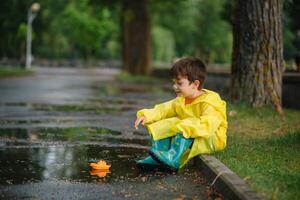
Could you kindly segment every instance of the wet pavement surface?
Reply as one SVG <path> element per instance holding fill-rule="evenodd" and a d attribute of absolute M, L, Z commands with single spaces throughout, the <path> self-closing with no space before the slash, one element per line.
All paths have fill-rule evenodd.
<path fill-rule="evenodd" d="M 162 88 L 168 88 L 168 82 L 163 85 L 124 83 L 116 79 L 117 69 L 82 69 L 60 68 L 35 68 L 36 74 L 32 76 L 0 79 L 0 199 L 7 199 L 204 199 L 208 198 L 205 192 L 206 184 L 199 170 L 192 164 L 178 174 L 159 169 L 150 170 L 138 169 L 135 164 L 136 160 L 147 156 L 147 151 L 150 146 L 149 137 L 145 128 L 140 128 L 137 132 L 133 127 L 136 110 L 145 107 L 150 107 L 157 103 L 173 98 L 168 89 L 158 89 Z M 88 163 L 95 162 L 101 159 L 112 165 L 109 171 L 99 173 L 91 170 Z"/>

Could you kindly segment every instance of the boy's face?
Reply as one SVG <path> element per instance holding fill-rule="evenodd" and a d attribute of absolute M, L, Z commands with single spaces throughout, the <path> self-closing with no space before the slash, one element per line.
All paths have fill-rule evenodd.
<path fill-rule="evenodd" d="M 179 76 L 175 79 L 173 79 L 173 88 L 177 96 L 181 96 L 185 97 L 192 98 L 199 92 L 198 88 L 200 83 L 197 79 L 196 81 L 190 83 L 190 81 L 186 78 L 188 77 Z"/>

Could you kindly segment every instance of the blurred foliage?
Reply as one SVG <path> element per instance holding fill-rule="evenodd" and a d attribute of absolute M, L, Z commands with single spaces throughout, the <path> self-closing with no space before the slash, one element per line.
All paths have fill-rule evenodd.
<path fill-rule="evenodd" d="M 169 62 L 175 57 L 175 41 L 174 34 L 169 30 L 165 28 L 158 26 L 153 26 L 152 29 L 152 35 L 151 33 L 152 39 L 152 46 L 154 50 L 153 53 L 153 59 L 155 60 Z"/>
<path fill-rule="evenodd" d="M 24 69 L 17 66 L 1 66 L 0 64 L 0 78 L 7 77 L 14 77 L 18 76 L 31 75 L 35 73 L 33 71 Z"/>
<path fill-rule="evenodd" d="M 153 0 L 153 4 L 151 6 L 151 12 L 152 24 L 156 25 L 172 32 L 174 38 L 175 44 L 175 51 L 177 57 L 185 55 L 193 55 L 195 47 L 195 37 L 194 35 L 197 28 L 196 26 L 195 19 L 193 16 L 192 0 L 177 0 L 173 1 L 167 0 L 168 1 Z M 161 39 L 161 43 L 165 42 L 166 37 Z"/>
<path fill-rule="evenodd" d="M 198 30 L 196 35 L 197 41 L 197 49 L 201 57 L 203 57 L 209 62 L 228 63 L 230 62 L 232 45 L 232 37 L 231 28 L 229 24 L 225 20 L 221 18 L 221 16 L 223 9 L 224 0 L 211 0 L 209 1 L 200 1 L 198 4 L 199 9 L 196 16 L 198 16 L 197 19 Z"/>
<path fill-rule="evenodd" d="M 300 14 L 300 1 L 296 0 L 286 0 L 284 1 L 284 5 L 283 26 L 284 24 L 283 30 L 284 50 L 284 56 L 286 60 L 290 60 L 293 59 L 297 52 L 298 51 L 300 51 L 300 20 L 299 22 Z"/>
<path fill-rule="evenodd" d="M 100 58 L 105 58 L 107 57 L 112 58 L 117 57 L 116 52 L 119 47 L 113 44 L 117 44 L 118 36 L 119 28 L 117 23 L 117 18 L 113 16 L 115 13 L 107 9 L 107 7 L 99 5 L 99 6 L 90 5 L 88 0 L 77 1 L 69 1 L 60 12 L 56 14 L 55 19 L 52 20 L 48 28 L 49 31 L 43 34 L 44 45 L 40 52 L 41 56 L 50 56 L 55 58 L 66 57 L 76 58 L 77 57 L 82 57 L 86 59 L 93 57 Z M 48 12 L 46 12 L 45 17 L 50 17 L 51 9 L 50 7 Z"/>
<path fill-rule="evenodd" d="M 187 55 L 194 55 L 199 56 L 208 62 L 228 63 L 230 61 L 232 37 L 231 34 L 231 28 L 228 22 L 224 19 L 222 17 L 224 6 L 223 0 L 176 0 L 176 2 L 172 1 L 160 1 L 156 0 L 152 5 L 151 9 L 153 25 L 159 25 L 160 29 L 160 45 L 163 47 L 169 45 L 170 40 L 173 36 L 175 43 L 175 55 L 179 57 Z M 160 57 L 155 57 L 158 53 L 154 52 L 154 59 L 160 58 L 160 60 L 171 60 L 168 58 L 164 59 Z M 170 55 L 173 54 L 171 49 L 165 54 Z M 170 30 L 170 34 L 163 34 L 166 30 Z M 153 32 L 159 32 L 158 31 L 155 26 Z M 153 35 L 155 36 L 159 34 L 157 33 Z M 155 50 L 157 46 L 154 45 Z"/>
<path fill-rule="evenodd" d="M 121 59 L 121 29 L 120 24 L 122 0 L 40 0 L 41 9 L 33 23 L 33 52 L 36 57 L 54 59 L 64 58 L 103 59 Z M 148 8 L 151 19 L 152 52 L 153 60 L 167 62 L 171 62 L 174 58 L 189 55 L 199 56 L 208 62 L 230 63 L 232 40 L 231 25 L 233 21 L 233 1 L 225 0 L 148 0 Z M 24 59 L 26 46 L 26 28 L 28 8 L 35 0 L 2 0 L 0 8 L 0 30 L 1 34 L 0 45 L 0 57 Z M 286 59 L 291 60 L 300 47 L 300 24 L 299 20 L 300 6 L 299 0 L 286 0 L 284 4 L 284 14 L 283 18 L 284 26 L 283 36 L 284 40 L 284 54 Z"/>

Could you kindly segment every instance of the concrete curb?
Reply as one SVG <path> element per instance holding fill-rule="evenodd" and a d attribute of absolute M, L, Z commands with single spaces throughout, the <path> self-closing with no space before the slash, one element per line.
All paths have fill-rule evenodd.
<path fill-rule="evenodd" d="M 232 200 L 262 200 L 263 198 L 258 195 L 248 184 L 232 171 L 220 161 L 213 156 L 209 155 L 202 155 L 195 158 L 195 164 L 201 168 L 203 174 L 207 179 L 211 183 L 213 183 L 213 187 L 221 194 L 223 195 L 225 199 Z"/>

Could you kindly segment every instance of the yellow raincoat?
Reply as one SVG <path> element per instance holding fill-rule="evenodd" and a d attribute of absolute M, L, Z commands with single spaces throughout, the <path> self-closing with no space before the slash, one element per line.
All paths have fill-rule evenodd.
<path fill-rule="evenodd" d="M 227 127 L 226 106 L 226 102 L 222 100 L 217 93 L 206 89 L 202 89 L 205 93 L 198 97 L 190 104 L 185 105 L 185 97 L 178 97 L 170 101 L 156 105 L 153 109 L 142 109 L 137 112 L 137 116 L 145 116 L 147 127 L 154 140 L 157 140 L 173 136 L 177 133 L 182 133 L 185 138 L 194 138 L 194 142 L 190 151 L 186 152 L 180 159 L 181 167 L 189 161 L 193 157 L 199 154 L 203 154 L 212 153 L 224 149 L 226 145 L 227 136 L 226 135 Z"/>

